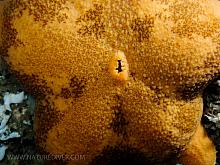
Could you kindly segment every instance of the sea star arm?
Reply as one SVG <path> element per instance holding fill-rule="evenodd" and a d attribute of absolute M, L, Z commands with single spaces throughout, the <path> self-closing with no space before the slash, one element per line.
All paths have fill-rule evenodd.
<path fill-rule="evenodd" d="M 192 138 L 186 150 L 184 150 L 179 159 L 178 162 L 179 163 L 186 165 L 215 165 L 216 153 L 215 147 L 213 143 L 205 131 L 204 127 L 200 124 L 197 129 L 196 132 Z"/>

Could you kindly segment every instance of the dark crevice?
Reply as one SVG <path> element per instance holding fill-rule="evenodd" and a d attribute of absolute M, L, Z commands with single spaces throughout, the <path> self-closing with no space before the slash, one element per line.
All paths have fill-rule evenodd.
<path fill-rule="evenodd" d="M 118 136 L 123 135 L 121 136 L 125 137 L 127 133 L 127 130 L 126 130 L 129 123 L 125 117 L 124 108 L 123 110 L 122 102 L 120 96 L 116 96 L 119 103 L 116 106 L 112 107 L 113 113 L 113 119 L 111 123 L 110 122 L 110 127 Z"/>

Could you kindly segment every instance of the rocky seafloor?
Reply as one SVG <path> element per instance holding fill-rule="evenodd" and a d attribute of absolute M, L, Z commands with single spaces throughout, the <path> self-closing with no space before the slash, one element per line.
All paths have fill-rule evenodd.
<path fill-rule="evenodd" d="M 217 78 L 217 79 L 207 86 L 203 93 L 203 113 L 202 122 L 208 134 L 213 141 L 216 147 L 217 152 L 217 156 L 216 165 L 220 165 L 220 78 Z"/>
<path fill-rule="evenodd" d="M 7 129 L 0 128 L 0 165 L 40 165 L 47 164 L 44 158 L 38 156 L 35 145 L 34 140 L 34 134 L 33 127 L 34 117 L 35 101 L 33 97 L 29 94 L 24 92 L 22 87 L 15 78 L 14 76 L 9 73 L 7 67 L 0 61 L 0 121 L 2 125 L 4 117 L 8 118 L 6 125 Z M 216 146 L 217 151 L 217 156 L 216 165 L 220 165 L 220 78 L 212 82 L 204 91 L 203 95 L 204 107 L 204 111 L 203 115 L 202 122 L 208 133 L 210 137 L 213 141 Z M 7 103 L 10 107 L 9 108 L 1 109 L 1 106 L 7 107 Z"/>

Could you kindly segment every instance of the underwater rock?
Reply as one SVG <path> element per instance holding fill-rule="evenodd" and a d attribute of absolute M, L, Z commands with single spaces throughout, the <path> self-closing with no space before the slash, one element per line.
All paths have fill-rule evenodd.
<path fill-rule="evenodd" d="M 36 139 L 39 149 L 43 152 L 53 154 L 86 155 L 86 160 L 74 160 L 69 157 L 65 161 L 71 164 L 99 164 L 124 161 L 129 158 L 134 157 L 131 161 L 138 161 L 149 164 L 165 162 L 176 159 L 190 163 L 198 162 L 202 165 L 214 164 L 215 158 L 215 150 L 214 146 L 200 125 L 202 113 L 202 91 L 220 72 L 220 2 L 216 0 L 143 0 L 138 1 L 116 0 L 73 0 L 56 0 L 52 1 L 42 0 L 37 1 L 25 0 L 5 0 L 6 4 L 0 10 L 3 17 L 0 19 L 1 35 L 0 39 L 1 55 L 10 67 L 11 72 L 24 84 L 25 88 L 37 98 L 37 106 L 35 123 Z M 200 159 L 208 152 L 210 159 Z M 188 157 L 187 151 L 193 152 L 194 157 Z M 115 55 L 120 52 L 121 56 Z M 206 152 L 207 147 L 211 150 Z M 204 133 L 204 137 L 199 135 Z"/>
<path fill-rule="evenodd" d="M 19 103 L 23 102 L 24 98 L 24 92 L 22 92 L 15 94 L 7 92 L 4 95 L 4 104 L 2 105 L 0 105 L 0 141 L 3 141 L 14 138 L 17 138 L 21 136 L 18 132 L 12 131 L 10 129 L 7 125 L 8 121 L 11 116 L 12 111 L 10 105 L 10 104 L 15 103 Z M 7 145 L 0 143 L 0 161 L 4 158 L 5 150 L 8 148 Z"/>
<path fill-rule="evenodd" d="M 219 116 L 220 112 L 220 81 L 218 77 L 217 79 L 207 86 L 203 93 L 204 105 L 204 109 L 203 113 L 202 122 L 209 136 L 210 136 L 216 147 L 217 152 L 217 156 L 216 165 L 219 165 L 220 163 L 220 120 Z"/>

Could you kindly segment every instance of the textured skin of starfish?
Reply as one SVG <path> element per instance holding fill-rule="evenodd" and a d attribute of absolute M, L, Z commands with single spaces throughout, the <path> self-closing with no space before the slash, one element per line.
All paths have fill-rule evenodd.
<path fill-rule="evenodd" d="M 197 130 L 195 134 L 188 145 L 186 149 L 186 150 L 181 153 L 181 156 L 178 161 L 185 165 L 189 165 L 206 164 L 214 164 L 213 161 L 212 161 L 216 154 L 216 152 L 213 152 L 214 145 L 213 147 L 212 141 L 209 140 L 207 135 L 202 125 L 200 125 Z M 200 158 L 198 159 L 193 159 L 195 158 Z"/>
<path fill-rule="evenodd" d="M 202 101 L 201 94 L 206 85 L 220 74 L 220 3 L 216 0 L 81 0 L 6 0 L 5 7 L 1 7 L 0 30 L 1 34 L 0 41 L 2 59 L 6 61 L 11 70 L 24 85 L 27 91 L 31 92 L 37 99 L 37 106 L 35 123 L 36 141 L 40 151 L 51 154 L 86 155 L 86 160 L 63 160 L 71 164 L 119 164 L 124 161 L 128 161 L 132 164 L 158 164 L 171 161 L 180 163 L 188 162 L 188 165 L 210 165 L 215 163 L 215 148 L 200 125 L 202 112 Z"/>

